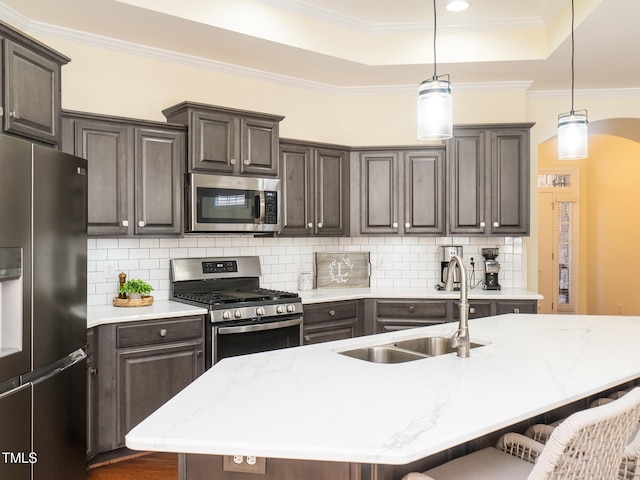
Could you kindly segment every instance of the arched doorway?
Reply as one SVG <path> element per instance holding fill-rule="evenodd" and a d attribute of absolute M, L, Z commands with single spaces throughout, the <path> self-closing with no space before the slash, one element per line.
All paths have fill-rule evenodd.
<path fill-rule="evenodd" d="M 640 315 L 640 276 L 636 274 L 640 268 L 640 251 L 638 244 L 640 233 L 640 119 L 609 119 L 593 122 L 589 126 L 589 158 L 578 161 L 557 161 L 555 137 L 539 146 L 538 166 L 540 170 L 574 168 L 578 169 L 580 180 L 576 236 L 574 240 L 577 253 L 577 289 L 579 293 L 576 314 Z M 540 253 L 551 239 L 540 225 L 538 248 Z M 546 273 L 544 277 L 539 274 L 538 280 L 540 288 L 552 280 Z"/>

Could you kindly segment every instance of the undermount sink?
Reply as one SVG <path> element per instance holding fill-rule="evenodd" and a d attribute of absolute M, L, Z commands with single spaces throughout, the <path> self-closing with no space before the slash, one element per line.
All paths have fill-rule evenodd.
<path fill-rule="evenodd" d="M 402 341 L 394 343 L 394 346 L 406 350 L 430 356 L 435 356 L 457 352 L 457 349 L 452 347 L 450 338 L 442 336 L 434 336 L 432 337 L 425 337 Z M 470 348 L 474 348 L 485 345 L 484 344 L 470 341 Z"/>
<path fill-rule="evenodd" d="M 341 354 L 358 359 L 376 363 L 383 363 L 387 364 L 398 363 L 402 363 L 423 358 L 427 358 L 423 355 L 399 349 L 389 345 L 367 347 L 341 352 Z"/>
<path fill-rule="evenodd" d="M 457 352 L 456 348 L 451 347 L 450 338 L 443 336 L 429 336 L 380 345 L 365 347 L 339 352 L 340 354 L 361 360 L 376 363 L 387 364 L 402 363 Z M 480 343 L 471 341 L 470 348 L 474 348 L 486 345 L 490 342 Z"/>

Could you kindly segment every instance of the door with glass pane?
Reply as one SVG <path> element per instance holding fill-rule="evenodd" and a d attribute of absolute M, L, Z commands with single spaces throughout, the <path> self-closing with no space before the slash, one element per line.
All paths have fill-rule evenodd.
<path fill-rule="evenodd" d="M 568 168 L 562 170 L 540 169 L 538 177 L 539 249 L 538 290 L 546 299 L 540 303 L 539 313 L 578 313 L 578 307 L 578 183 L 579 173 L 577 169 Z"/>

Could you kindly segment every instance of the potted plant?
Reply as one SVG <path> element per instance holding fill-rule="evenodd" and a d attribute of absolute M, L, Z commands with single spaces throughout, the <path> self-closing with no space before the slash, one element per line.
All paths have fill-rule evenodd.
<path fill-rule="evenodd" d="M 154 288 L 148 283 L 142 280 L 138 279 L 132 279 L 125 282 L 119 289 L 119 293 L 126 294 L 129 299 L 141 298 L 149 295 Z"/>

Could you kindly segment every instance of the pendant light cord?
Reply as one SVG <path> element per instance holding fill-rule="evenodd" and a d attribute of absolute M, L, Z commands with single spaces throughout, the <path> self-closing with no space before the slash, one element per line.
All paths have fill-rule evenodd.
<path fill-rule="evenodd" d="M 574 104 L 575 70 L 574 63 L 575 65 L 575 54 L 574 31 L 574 15 L 575 17 L 574 8 L 574 0 L 571 0 L 571 115 L 575 114 L 574 113 Z"/>
<path fill-rule="evenodd" d="M 434 71 L 433 80 L 437 79 L 437 56 L 436 43 L 437 23 L 436 0 L 433 0 L 433 10 L 434 20 L 433 43 L 433 49 L 434 67 Z"/>

